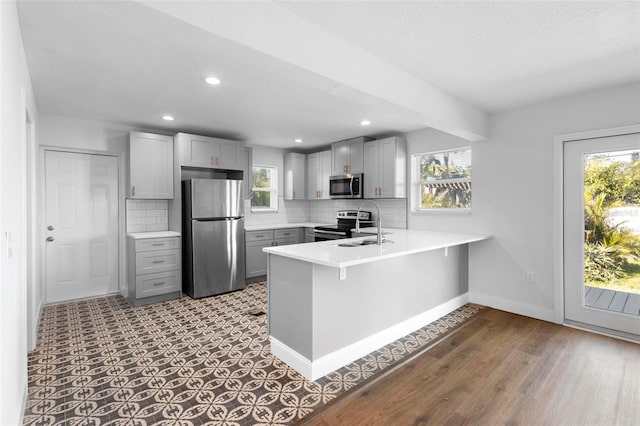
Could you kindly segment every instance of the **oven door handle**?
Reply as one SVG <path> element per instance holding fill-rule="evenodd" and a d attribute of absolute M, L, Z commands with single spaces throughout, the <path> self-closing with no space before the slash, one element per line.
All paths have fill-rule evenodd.
<path fill-rule="evenodd" d="M 341 235 L 346 236 L 346 233 L 337 231 L 318 230 L 314 230 L 314 233 L 317 234 L 326 234 L 337 235 Z"/>

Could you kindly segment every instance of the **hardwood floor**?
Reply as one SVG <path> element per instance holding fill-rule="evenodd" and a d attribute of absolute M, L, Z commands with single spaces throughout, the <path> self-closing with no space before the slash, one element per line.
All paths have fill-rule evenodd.
<path fill-rule="evenodd" d="M 399 365 L 391 372 L 329 404 L 302 420 L 301 424 L 316 425 L 458 425 L 462 424 L 495 425 L 638 425 L 640 421 L 640 345 L 491 309 L 487 309 L 468 325 L 434 347 Z"/>

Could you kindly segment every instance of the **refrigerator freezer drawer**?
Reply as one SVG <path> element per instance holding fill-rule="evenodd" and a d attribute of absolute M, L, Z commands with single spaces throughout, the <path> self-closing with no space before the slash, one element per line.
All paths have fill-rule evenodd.
<path fill-rule="evenodd" d="M 187 245 L 187 261 L 191 263 L 185 266 L 185 279 L 183 285 L 185 293 L 194 298 L 204 297 L 242 289 L 245 285 L 245 255 L 244 232 L 244 219 L 227 219 L 223 220 L 204 221 L 192 220 L 191 225 L 190 239 L 192 243 Z"/>

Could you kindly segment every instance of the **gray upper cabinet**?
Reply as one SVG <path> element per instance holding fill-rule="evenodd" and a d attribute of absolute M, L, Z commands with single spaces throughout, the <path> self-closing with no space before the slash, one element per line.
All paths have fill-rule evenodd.
<path fill-rule="evenodd" d="M 320 152 L 307 155 L 307 198 L 310 200 L 314 200 L 329 199 L 329 178 L 332 173 L 332 161 L 331 150 Z"/>
<path fill-rule="evenodd" d="M 305 200 L 306 175 L 306 155 L 297 153 L 285 153 L 284 158 L 284 200 Z"/>
<path fill-rule="evenodd" d="M 194 135 L 183 133 L 179 133 L 176 137 L 179 142 L 182 154 L 181 159 L 181 166 L 221 169 L 232 170 L 243 170 L 244 148 L 244 143 L 217 138 Z"/>
<path fill-rule="evenodd" d="M 406 167 L 407 158 L 406 141 L 399 137 L 391 137 L 383 139 L 364 143 L 364 198 L 406 198 Z"/>
<path fill-rule="evenodd" d="M 331 144 L 332 160 L 333 165 L 332 170 L 332 175 L 339 175 L 349 173 L 363 173 L 363 146 L 364 142 L 371 139 L 367 137 L 358 137 L 338 142 Z"/>
<path fill-rule="evenodd" d="M 174 156 L 173 137 L 148 133 L 136 132 L 131 132 L 129 136 L 128 198 L 139 199 L 170 199 L 174 198 L 173 166 Z"/>

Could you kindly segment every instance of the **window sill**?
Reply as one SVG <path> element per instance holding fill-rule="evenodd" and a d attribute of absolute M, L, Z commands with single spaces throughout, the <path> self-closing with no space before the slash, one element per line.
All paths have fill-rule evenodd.
<path fill-rule="evenodd" d="M 277 213 L 278 211 L 278 209 L 277 208 L 271 209 L 273 208 L 251 208 L 251 213 Z"/>

